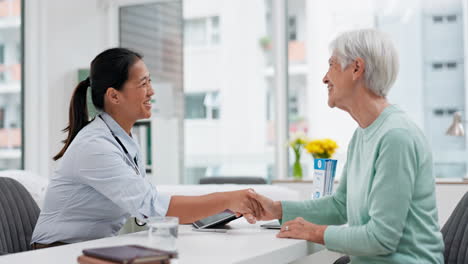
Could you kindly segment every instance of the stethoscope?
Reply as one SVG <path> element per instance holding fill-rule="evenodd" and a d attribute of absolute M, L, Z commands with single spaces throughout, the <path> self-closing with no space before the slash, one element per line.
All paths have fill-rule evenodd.
<path fill-rule="evenodd" d="M 114 133 L 112 130 L 102 117 L 101 115 L 98 115 L 99 117 L 104 123 L 108 128 L 112 135 L 120 146 L 121 146 L 125 153 L 125 156 L 130 163 L 132 167 L 135 171 L 137 175 L 140 175 L 140 171 L 138 166 L 137 157 L 135 156 L 132 162 L 132 159 L 129 153 L 124 145 L 120 140 Z"/>
<path fill-rule="evenodd" d="M 138 165 L 137 158 L 135 157 L 132 162 L 131 156 L 130 155 L 123 143 L 120 140 L 114 133 L 107 123 L 105 121 L 101 115 L 98 115 L 99 117 L 104 123 L 108 128 L 112 135 L 120 146 L 121 146 L 125 153 L 125 156 L 130 163 L 132 167 L 138 175 L 140 175 L 140 171 L 138 167 Z M 145 226 L 146 224 L 145 222 L 141 222 L 136 218 L 134 218 L 135 224 L 138 226 Z"/>

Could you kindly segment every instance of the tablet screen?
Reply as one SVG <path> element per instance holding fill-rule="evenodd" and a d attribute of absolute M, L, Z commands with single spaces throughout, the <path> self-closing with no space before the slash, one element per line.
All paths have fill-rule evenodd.
<path fill-rule="evenodd" d="M 226 224 L 231 221 L 238 218 L 233 212 L 229 210 L 226 210 L 222 212 L 197 221 L 193 223 L 193 226 L 197 228 L 207 228 L 209 227 L 222 225 Z"/>

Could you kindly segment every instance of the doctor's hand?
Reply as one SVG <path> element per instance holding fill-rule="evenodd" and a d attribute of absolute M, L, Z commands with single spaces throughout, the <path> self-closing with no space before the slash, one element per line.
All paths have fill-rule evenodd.
<path fill-rule="evenodd" d="M 227 208 L 236 213 L 237 217 L 243 215 L 246 220 L 253 225 L 257 221 L 256 216 L 264 214 L 264 210 L 261 204 L 256 200 L 251 198 L 250 195 L 256 192 L 252 189 L 245 189 L 243 190 L 228 192 L 230 194 L 228 198 L 229 202 Z"/>
<path fill-rule="evenodd" d="M 312 223 L 305 220 L 301 217 L 297 217 L 296 219 L 283 223 L 281 230 L 277 235 L 278 238 L 287 238 L 302 239 L 310 241 L 316 243 L 324 244 L 324 234 L 327 226 L 323 225 L 317 225 Z"/>
<path fill-rule="evenodd" d="M 257 212 L 262 213 L 260 214 L 254 214 L 253 217 L 254 217 L 258 220 L 266 220 L 281 219 L 282 217 L 282 207 L 281 202 L 277 201 L 274 201 L 267 197 L 262 195 L 255 192 L 249 192 L 248 194 L 250 199 L 252 199 L 259 203 L 261 207 L 263 210 Z"/>

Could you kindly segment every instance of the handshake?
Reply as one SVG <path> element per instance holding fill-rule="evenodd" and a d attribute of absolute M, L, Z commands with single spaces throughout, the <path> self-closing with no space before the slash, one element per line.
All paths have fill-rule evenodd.
<path fill-rule="evenodd" d="M 264 220 L 283 219 L 282 203 L 278 201 L 274 201 L 264 196 L 257 193 L 252 189 L 247 189 L 233 192 L 228 192 L 231 196 L 229 200 L 229 205 L 228 209 L 236 213 L 237 216 L 243 215 L 246 220 L 253 225 L 258 220 Z M 294 219 L 283 223 L 280 231 L 276 236 L 279 238 L 288 238 L 308 240 L 315 243 L 324 244 L 324 234 L 327 227 L 326 225 L 318 225 L 307 221 L 301 217 L 297 217 Z"/>
<path fill-rule="evenodd" d="M 228 209 L 236 213 L 237 216 L 243 215 L 244 217 L 249 223 L 254 224 L 258 220 L 269 220 L 278 219 L 282 218 L 282 207 L 280 201 L 274 201 L 264 196 L 257 193 L 252 189 L 247 189 L 238 191 L 228 192 L 230 195 L 229 200 L 229 204 Z"/>

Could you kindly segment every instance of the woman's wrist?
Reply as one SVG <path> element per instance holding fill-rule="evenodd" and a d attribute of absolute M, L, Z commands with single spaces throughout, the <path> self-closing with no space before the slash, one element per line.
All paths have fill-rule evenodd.
<path fill-rule="evenodd" d="M 222 204 L 222 208 L 225 208 L 221 210 L 223 210 L 232 208 L 233 194 L 232 192 L 215 192 L 217 193 L 213 193 L 213 200 L 217 201 Z"/>
<path fill-rule="evenodd" d="M 226 209 L 231 209 L 231 210 L 238 207 L 245 195 L 243 190 L 235 190 L 237 191 L 219 192 L 219 193 L 221 197 L 221 200 L 225 206 Z"/>
<path fill-rule="evenodd" d="M 283 215 L 282 205 L 280 201 L 275 201 L 274 204 L 274 217 L 277 219 L 282 219 Z"/>
<path fill-rule="evenodd" d="M 312 242 L 321 244 L 325 245 L 324 237 L 325 231 L 328 226 L 326 225 L 314 225 L 315 228 L 311 231 L 311 236 L 308 240 Z"/>

